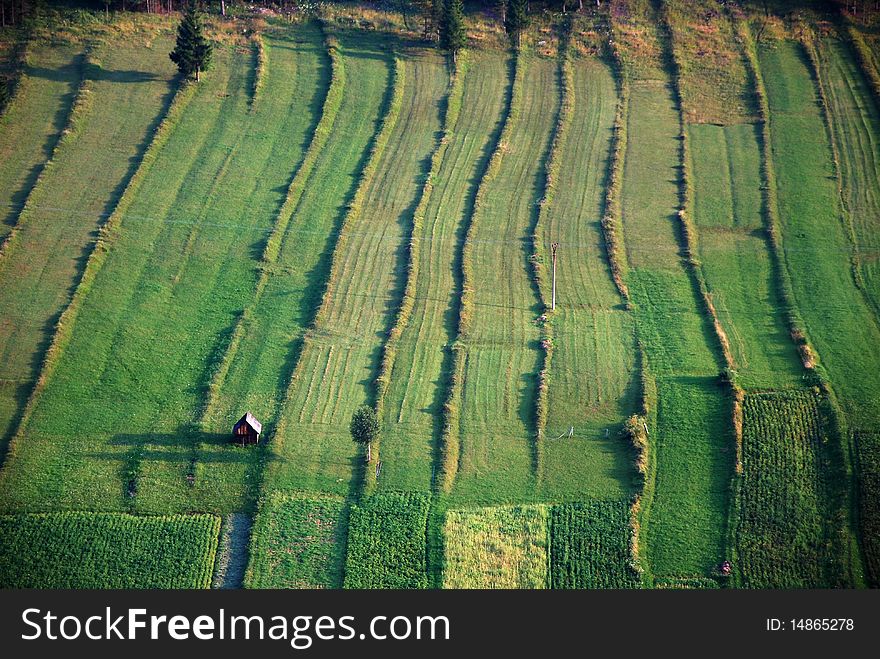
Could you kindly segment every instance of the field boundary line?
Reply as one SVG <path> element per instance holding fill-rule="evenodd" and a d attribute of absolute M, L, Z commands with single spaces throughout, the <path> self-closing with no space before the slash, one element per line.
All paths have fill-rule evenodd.
<path fill-rule="evenodd" d="M 114 239 L 120 228 L 123 216 L 140 186 L 145 173 L 151 168 L 160 151 L 168 141 L 183 112 L 195 94 L 197 86 L 180 82 L 165 114 L 159 123 L 134 172 L 129 179 L 115 207 L 98 231 L 98 236 L 89 254 L 82 274 L 69 301 L 59 317 L 49 346 L 44 356 L 39 375 L 29 396 L 7 449 L 5 460 L 13 456 L 43 390 L 51 377 L 64 349 L 72 337 L 75 322 L 82 305 L 106 259 Z"/>
<path fill-rule="evenodd" d="M 249 106 L 249 113 L 253 113 L 256 104 L 264 85 L 264 79 L 266 70 L 268 66 L 268 55 L 262 37 L 261 33 L 255 33 L 252 42 L 252 56 L 254 60 L 253 73 L 253 78 L 250 91 Z"/>
<path fill-rule="evenodd" d="M 393 64 L 390 68 L 390 87 L 391 95 L 379 128 L 375 134 L 366 163 L 361 173 L 354 196 L 349 204 L 338 233 L 330 266 L 320 304 L 309 328 L 303 336 L 303 351 L 308 346 L 310 338 L 323 320 L 333 294 L 333 283 L 338 274 L 340 255 L 351 231 L 351 224 L 360 216 L 367 188 L 376 172 L 379 161 L 389 142 L 391 133 L 397 122 L 402 108 L 405 79 L 403 60 L 395 53 L 393 57 Z M 300 357 L 287 385 L 286 391 L 278 412 L 279 417 L 270 438 L 277 447 L 283 446 L 283 433 L 287 425 L 283 411 L 290 405 L 296 384 L 301 376 L 302 360 Z"/>
<path fill-rule="evenodd" d="M 460 274 L 461 288 L 456 337 L 451 347 L 452 353 L 451 374 L 446 397 L 442 406 L 441 459 L 438 489 L 445 494 L 451 491 L 459 468 L 461 444 L 460 439 L 460 403 L 463 391 L 463 380 L 468 357 L 463 342 L 469 333 L 473 310 L 473 275 L 470 263 L 476 219 L 482 204 L 486 186 L 497 174 L 511 130 L 511 126 L 518 113 L 516 101 L 521 95 L 521 78 L 518 52 L 514 50 L 511 55 L 513 69 L 513 75 L 509 85 L 508 99 L 503 118 L 504 123 L 476 191 L 461 250 L 461 270 Z"/>
<path fill-rule="evenodd" d="M 206 433 L 205 426 L 213 409 L 245 334 L 272 273 L 271 266 L 275 264 L 280 254 L 285 234 L 298 204 L 314 171 L 318 159 L 329 138 L 340 109 L 345 83 L 344 61 L 339 52 L 340 48 L 337 41 L 320 25 L 325 45 L 330 60 L 331 76 L 322 107 L 321 117 L 316 125 L 304 156 L 292 177 L 283 201 L 276 215 L 271 232 L 266 242 L 258 267 L 260 274 L 250 303 L 238 317 L 233 328 L 232 334 L 221 359 L 211 378 L 201 416 L 197 424 Z"/>
<path fill-rule="evenodd" d="M 430 167 L 424 181 L 417 206 L 413 213 L 406 253 L 406 280 L 396 315 L 382 348 L 378 373 L 374 380 L 374 408 L 378 418 L 382 419 L 382 412 L 401 336 L 409 322 L 416 298 L 415 292 L 420 266 L 420 250 L 421 240 L 417 233 L 422 229 L 427 207 L 434 191 L 434 180 L 438 175 L 448 149 L 449 139 L 457 124 L 461 108 L 463 93 L 463 81 L 468 69 L 467 51 L 460 53 L 455 69 L 450 71 L 448 63 L 446 69 L 451 73 L 447 91 L 441 136 L 431 157 Z M 367 493 L 375 489 L 377 476 L 374 470 L 366 469 L 364 488 Z M 374 441 L 372 450 L 379 461 L 382 434 Z"/>
<path fill-rule="evenodd" d="M 544 468 L 543 442 L 549 410 L 550 369 L 554 352 L 554 335 L 552 321 L 554 313 L 547 299 L 543 257 L 543 247 L 539 232 L 548 222 L 547 215 L 552 205 L 556 189 L 556 183 L 561 167 L 561 153 L 573 122 L 574 98 L 574 86 L 573 73 L 570 60 L 569 43 L 573 22 L 571 16 L 566 16 L 559 32 L 557 77 L 559 82 L 559 105 L 551 143 L 546 161 L 543 196 L 538 203 L 538 214 L 531 236 L 531 249 L 536 258 L 531 259 L 531 272 L 537 292 L 537 297 L 543 308 L 540 336 L 540 352 L 542 357 L 537 376 L 537 384 L 534 405 L 535 429 L 535 475 L 538 486 L 542 483 Z"/>
<path fill-rule="evenodd" d="M 91 64 L 92 46 L 88 44 L 79 56 L 80 80 L 68 109 L 64 125 L 47 160 L 42 164 L 38 175 L 27 195 L 17 215 L 15 223 L 0 245 L 0 265 L 5 260 L 9 251 L 15 247 L 16 238 L 21 228 L 28 219 L 33 207 L 32 201 L 35 190 L 41 187 L 47 172 L 52 169 L 59 153 L 78 136 L 80 125 L 91 108 L 91 81 L 88 77 L 88 72 Z"/>

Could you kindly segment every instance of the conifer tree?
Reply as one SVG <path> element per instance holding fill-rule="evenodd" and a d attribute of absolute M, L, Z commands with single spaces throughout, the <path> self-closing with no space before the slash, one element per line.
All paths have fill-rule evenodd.
<path fill-rule="evenodd" d="M 194 0 L 189 3 L 178 28 L 175 48 L 169 55 L 170 59 L 177 65 L 180 72 L 185 78 L 194 78 L 199 82 L 201 72 L 209 67 L 212 53 L 212 45 L 204 35 L 202 17 L 198 11 Z"/>
<path fill-rule="evenodd" d="M 505 13 L 505 29 L 517 48 L 521 46 L 521 33 L 528 27 L 529 21 L 528 15 L 527 0 L 507 0 L 507 9 Z"/>
<path fill-rule="evenodd" d="M 465 47 L 467 42 L 467 35 L 464 26 L 462 0 L 445 0 L 441 22 L 440 39 L 440 46 L 451 54 L 453 66 L 456 62 L 458 51 Z"/>

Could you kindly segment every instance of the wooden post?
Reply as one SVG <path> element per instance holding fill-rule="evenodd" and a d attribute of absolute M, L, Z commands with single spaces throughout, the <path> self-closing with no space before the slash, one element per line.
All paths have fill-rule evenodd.
<path fill-rule="evenodd" d="M 556 281 L 557 263 L 557 253 L 559 246 L 558 242 L 551 243 L 552 265 L 552 282 L 551 305 L 551 310 L 555 310 L 556 306 L 556 293 L 557 285 Z"/>

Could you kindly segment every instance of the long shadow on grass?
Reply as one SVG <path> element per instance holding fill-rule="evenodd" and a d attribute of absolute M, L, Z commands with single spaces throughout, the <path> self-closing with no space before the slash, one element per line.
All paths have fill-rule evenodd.
<path fill-rule="evenodd" d="M 33 166 L 28 172 L 20 188 L 12 194 L 9 207 L 3 218 L 3 224 L 13 226 L 17 223 L 19 215 L 28 197 L 45 165 L 45 161 L 50 158 L 59 140 L 67 122 L 75 96 L 75 80 L 81 76 L 85 61 L 84 55 L 78 55 L 74 60 L 60 68 L 52 70 L 58 75 L 53 80 L 71 83 L 68 92 L 63 95 L 59 107 L 52 120 L 52 131 L 47 137 L 42 147 L 42 155 L 43 161 Z M 34 72 L 44 70 L 28 67 L 23 74 L 28 77 L 41 77 Z"/>
<path fill-rule="evenodd" d="M 167 89 L 162 101 L 160 110 L 147 128 L 141 141 L 136 147 L 128 168 L 112 191 L 100 212 L 95 217 L 95 228 L 89 235 L 90 240 L 83 246 L 74 262 L 74 271 L 67 290 L 64 307 L 46 321 L 43 327 L 40 340 L 30 360 L 27 382 L 18 387 L 15 400 L 19 419 L 30 397 L 55 334 L 58 322 L 79 285 L 89 259 L 94 249 L 98 230 L 112 214 L 127 187 L 130 180 L 140 165 L 143 155 L 151 142 L 158 126 L 167 114 L 180 80 L 176 77 L 167 82 Z M 151 80 L 156 78 L 152 74 L 140 72 L 114 71 L 102 74 L 99 66 L 87 65 L 87 77 L 92 80 L 105 79 L 122 82 L 136 82 L 141 73 Z M 19 421 L 14 421 L 4 432 L 0 439 L 0 468 L 5 462 L 8 445 L 19 429 Z M 84 58 L 78 65 L 83 66 Z"/>

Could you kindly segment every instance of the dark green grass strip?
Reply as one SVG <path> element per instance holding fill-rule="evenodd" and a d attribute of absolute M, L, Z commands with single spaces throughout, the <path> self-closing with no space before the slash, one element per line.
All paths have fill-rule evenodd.
<path fill-rule="evenodd" d="M 358 589 L 416 589 L 427 588 L 428 584 L 426 557 L 426 531 L 430 498 L 425 494 L 388 492 L 366 496 L 361 503 L 352 506 L 349 519 L 348 542 L 344 587 Z"/>
<path fill-rule="evenodd" d="M 176 515 L 156 517 L 141 517 L 115 513 L 61 512 L 63 513 L 0 515 L 0 588 L 113 589 L 136 588 L 209 588 L 220 528 L 220 518 L 209 515 Z"/>
<path fill-rule="evenodd" d="M 822 413 L 820 393 L 811 389 L 795 392 L 745 395 L 743 426 L 743 474 L 737 479 L 736 492 L 733 566 L 737 585 L 749 588 L 811 588 L 849 585 L 846 547 L 839 544 L 848 522 L 844 499 L 834 495 L 847 485 L 840 468 L 839 442 L 829 440 Z"/>
<path fill-rule="evenodd" d="M 550 524 L 550 584 L 553 589 L 639 588 L 641 580 L 639 573 L 634 569 L 632 557 L 632 529 L 630 525 L 630 502 L 624 501 L 595 501 L 557 505 L 552 508 Z"/>

